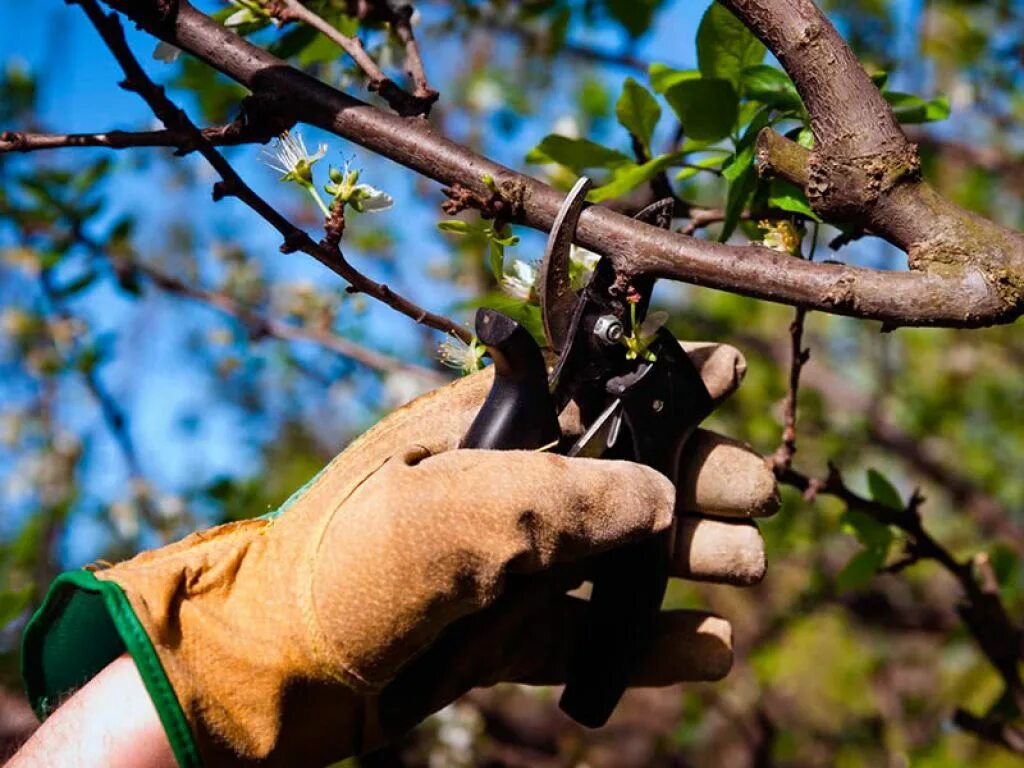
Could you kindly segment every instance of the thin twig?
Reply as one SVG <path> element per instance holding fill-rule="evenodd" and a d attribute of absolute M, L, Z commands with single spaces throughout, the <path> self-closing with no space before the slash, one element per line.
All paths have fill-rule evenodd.
<path fill-rule="evenodd" d="M 99 133 L 53 134 L 11 131 L 0 132 L 0 153 L 37 151 L 71 147 L 99 147 L 111 149 L 120 149 L 142 147 L 176 147 L 182 155 L 193 150 L 188 146 L 192 136 L 191 132 L 166 129 L 150 131 L 125 131 L 117 130 Z M 235 121 L 226 125 L 204 128 L 200 134 L 213 146 L 230 146 L 253 143 L 264 143 L 280 133 L 287 125 L 275 125 L 272 130 L 266 130 Z"/>
<path fill-rule="evenodd" d="M 961 562 L 925 530 L 919 511 L 923 498 L 915 492 L 903 509 L 896 509 L 853 492 L 845 483 L 840 472 L 831 464 L 830 471 L 825 478 L 816 478 L 805 475 L 791 467 L 783 469 L 776 467 L 775 472 L 780 483 L 796 488 L 810 501 L 820 494 L 831 495 L 841 500 L 849 507 L 865 513 L 880 523 L 898 528 L 907 536 L 907 553 L 910 557 L 901 567 L 924 560 L 934 561 L 954 578 L 962 590 L 963 600 L 956 608 L 967 629 L 987 659 L 1003 680 L 1005 695 L 1018 712 L 1024 712 L 1024 688 L 1018 667 L 1020 658 L 1022 630 L 1010 617 L 998 592 L 987 589 L 978 580 L 973 562 Z"/>
<path fill-rule="evenodd" d="M 133 262 L 130 267 L 147 277 L 155 286 L 166 292 L 205 304 L 239 321 L 253 338 L 268 336 L 288 341 L 305 341 L 312 342 L 339 355 L 370 369 L 383 373 L 406 372 L 414 375 L 433 385 L 440 385 L 447 379 L 438 371 L 401 360 L 355 343 L 326 329 L 295 325 L 269 316 L 243 304 L 225 293 L 212 291 L 188 284 L 181 280 L 149 265 Z"/>
<path fill-rule="evenodd" d="M 803 347 L 803 338 L 807 309 L 799 305 L 795 311 L 794 318 L 789 327 L 790 341 L 790 363 L 787 394 L 784 401 L 783 416 L 784 426 L 780 444 L 772 456 L 771 460 L 777 470 L 785 470 L 791 466 L 796 450 L 796 428 L 798 397 L 801 373 L 810 356 L 810 350 Z M 816 221 L 813 228 L 811 244 L 808 260 L 813 261 L 817 245 L 819 228 Z"/>
<path fill-rule="evenodd" d="M 231 195 L 241 200 L 274 227 L 285 238 L 280 250 L 285 253 L 301 251 L 313 257 L 350 283 L 349 291 L 366 293 L 420 323 L 456 336 L 468 342 L 472 334 L 449 318 L 430 312 L 391 290 L 386 284 L 376 282 L 354 268 L 346 259 L 338 247 L 315 242 L 250 188 L 227 161 L 202 134 L 186 114 L 167 97 L 164 89 L 150 80 L 127 45 L 118 16 L 113 13 L 107 15 L 101 11 L 96 0 L 68 0 L 81 6 L 126 75 L 121 87 L 140 95 L 169 130 L 180 132 L 189 138 L 187 146 L 193 147 L 208 161 L 223 179 L 214 186 L 214 200 Z"/>
<path fill-rule="evenodd" d="M 350 56 L 369 79 L 368 89 L 372 92 L 378 92 L 397 113 L 404 116 L 427 116 L 438 95 L 437 91 L 429 88 L 418 48 L 413 37 L 407 14 L 394 12 L 392 24 L 396 33 L 405 46 L 407 61 L 415 86 L 415 93 L 409 94 L 384 73 L 366 50 L 360 38 L 347 36 L 324 19 L 297 0 L 277 0 L 274 15 L 281 22 L 298 21 L 318 31 L 337 45 Z"/>

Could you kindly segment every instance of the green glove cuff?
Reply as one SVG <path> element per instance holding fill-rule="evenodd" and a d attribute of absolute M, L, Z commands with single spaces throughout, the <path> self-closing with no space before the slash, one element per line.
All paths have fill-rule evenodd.
<path fill-rule="evenodd" d="M 188 723 L 152 644 L 122 590 L 114 582 L 98 580 L 90 571 L 80 570 L 62 573 L 53 583 L 42 605 L 26 626 L 22 640 L 21 671 L 29 700 L 38 717 L 43 720 L 69 695 L 78 689 L 126 650 L 132 656 L 148 693 L 153 701 L 177 762 L 181 768 L 199 768 L 200 760 Z"/>

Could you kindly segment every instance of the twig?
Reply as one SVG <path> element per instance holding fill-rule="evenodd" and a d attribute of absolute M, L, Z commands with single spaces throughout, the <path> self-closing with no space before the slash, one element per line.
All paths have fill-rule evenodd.
<path fill-rule="evenodd" d="M 169 100 L 163 88 L 156 85 L 149 79 L 128 47 L 117 14 L 103 14 L 95 0 L 68 0 L 68 2 L 81 5 L 126 75 L 122 87 L 141 96 L 165 126 L 188 137 L 188 146 L 193 147 L 208 161 L 223 179 L 214 186 L 214 200 L 230 195 L 241 200 L 274 227 L 285 238 L 280 250 L 285 253 L 301 251 L 313 257 L 350 283 L 349 291 L 366 293 L 420 323 L 456 336 L 468 342 L 472 336 L 467 330 L 448 318 L 425 310 L 392 290 L 385 284 L 374 281 L 351 266 L 337 247 L 314 242 L 307 234 L 292 223 L 249 187 L 226 160 L 201 133 L 184 112 Z"/>
<path fill-rule="evenodd" d="M 253 338 L 269 336 L 288 341 L 305 341 L 312 342 L 368 368 L 384 373 L 403 371 L 419 377 L 432 384 L 440 385 L 447 379 L 438 371 L 401 360 L 357 344 L 328 330 L 295 325 L 268 316 L 250 307 L 244 305 L 225 293 L 212 291 L 188 284 L 151 266 L 134 262 L 129 266 L 142 274 L 161 290 L 202 303 L 238 320 Z"/>
<path fill-rule="evenodd" d="M 906 534 L 909 560 L 902 563 L 901 567 L 923 560 L 930 560 L 938 564 L 956 580 L 964 596 L 957 610 L 966 627 L 987 659 L 1003 680 L 1006 695 L 1019 713 L 1024 711 L 1024 688 L 1018 667 L 1021 653 L 1022 629 L 1011 620 L 997 591 L 985 588 L 978 580 L 973 563 L 959 561 L 924 529 L 919 510 L 923 498 L 915 492 L 903 509 L 895 509 L 879 502 L 858 495 L 847 486 L 837 468 L 831 464 L 826 478 L 812 478 L 792 468 L 774 469 L 779 482 L 799 489 L 809 501 L 822 493 L 841 499 L 847 506 L 863 512 L 884 525 L 895 526 Z"/>
<path fill-rule="evenodd" d="M 102 383 L 94 366 L 76 366 L 88 390 L 99 408 L 102 419 L 118 448 L 128 471 L 132 503 L 136 505 L 143 519 L 166 539 L 170 536 L 171 532 L 158 514 L 147 491 L 148 486 L 126 416 L 119 404 Z M 62 308 L 51 281 L 50 269 L 43 269 L 38 276 L 44 298 L 54 313 L 67 322 L 72 319 L 71 314 Z M 54 337 L 52 343 L 58 354 L 68 357 Z M 73 357 L 66 362 L 74 362 Z"/>
<path fill-rule="evenodd" d="M 411 30 L 408 13 L 391 12 L 389 20 L 406 49 L 407 64 L 415 85 L 415 92 L 410 95 L 385 74 L 366 50 L 359 38 L 345 35 L 324 19 L 297 0 L 279 0 L 270 7 L 275 9 L 274 16 L 282 22 L 294 20 L 302 23 L 318 31 L 341 48 L 350 56 L 369 79 L 368 89 L 372 92 L 378 92 L 397 113 L 403 116 L 428 116 L 431 107 L 438 97 L 438 92 L 428 87 L 421 58 Z"/>
<path fill-rule="evenodd" d="M 50 134 L 12 131 L 0 131 L 0 153 L 17 152 L 28 152 L 69 147 L 100 147 L 114 149 L 157 146 L 178 148 L 177 155 L 184 155 L 196 149 L 191 144 L 194 134 L 190 131 L 165 129 L 150 131 L 126 131 L 116 130 L 102 133 Z M 203 138 L 213 146 L 230 146 L 253 143 L 264 143 L 291 126 L 278 115 L 273 120 L 255 119 L 256 112 L 251 105 L 256 101 L 250 98 L 239 119 L 225 125 L 205 128 L 200 131 Z"/>
<path fill-rule="evenodd" d="M 796 425 L 799 387 L 802 369 L 809 359 L 810 350 L 803 347 L 803 335 L 807 310 L 803 307 L 796 307 L 794 318 L 789 327 L 790 341 L 790 363 L 788 385 L 783 411 L 784 426 L 781 442 L 771 459 L 777 472 L 787 469 L 791 466 L 796 450 Z M 813 261 L 819 234 L 819 226 L 816 221 L 813 228 L 810 251 L 806 260 Z"/>
<path fill-rule="evenodd" d="M 784 470 L 791 466 L 796 449 L 796 426 L 798 395 L 801 371 L 809 359 L 810 351 L 802 346 L 806 312 L 805 308 L 799 307 L 795 311 L 795 316 L 789 327 L 791 345 L 788 387 L 783 409 L 783 418 L 784 424 L 781 442 L 772 456 L 771 461 L 777 470 Z"/>

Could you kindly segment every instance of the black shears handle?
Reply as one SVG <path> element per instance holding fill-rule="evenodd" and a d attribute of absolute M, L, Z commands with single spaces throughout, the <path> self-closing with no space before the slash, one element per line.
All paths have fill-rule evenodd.
<path fill-rule="evenodd" d="M 637 664 L 651 648 L 669 573 L 670 537 L 665 533 L 596 557 L 591 578 L 593 588 L 584 631 L 572 647 L 566 687 L 560 702 L 563 711 L 588 728 L 602 726 L 614 710 Z M 607 381 L 607 396 L 621 400 L 625 430 L 607 455 L 647 463 L 673 479 L 679 456 L 691 432 L 711 410 L 711 400 L 697 370 L 667 331 L 661 331 L 657 345 L 658 363 L 641 365 L 634 373 Z M 482 309 L 476 316 L 476 333 L 495 361 L 495 380 L 488 397 L 460 445 L 465 448 L 536 449 L 557 443 L 561 435 L 541 351 L 527 331 L 497 311 Z"/>

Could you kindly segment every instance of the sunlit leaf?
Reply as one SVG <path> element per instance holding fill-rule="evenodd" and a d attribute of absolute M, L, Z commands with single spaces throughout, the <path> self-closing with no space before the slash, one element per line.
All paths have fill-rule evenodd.
<path fill-rule="evenodd" d="M 766 47 L 724 6 L 713 1 L 703 16 L 697 35 L 697 56 L 700 70 L 704 77 L 725 79 L 738 88 L 742 72 L 747 68 L 761 63 L 766 53 Z"/>
<path fill-rule="evenodd" d="M 682 124 L 684 132 L 688 137 L 699 140 L 711 141 L 723 138 L 730 134 L 737 118 L 738 101 L 735 89 L 727 80 L 703 78 L 682 81 L 665 91 L 665 97 Z"/>

